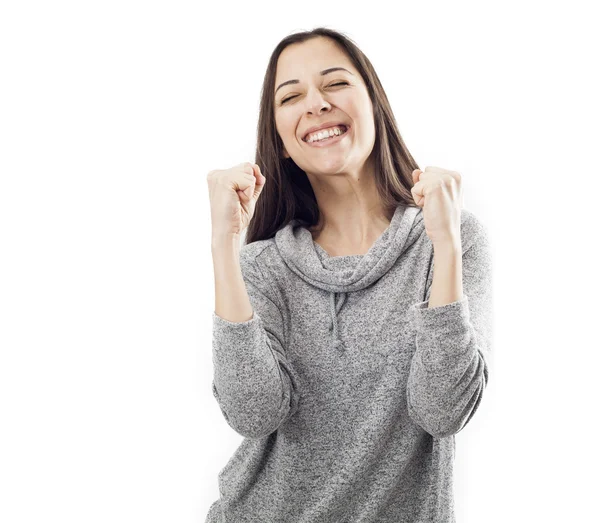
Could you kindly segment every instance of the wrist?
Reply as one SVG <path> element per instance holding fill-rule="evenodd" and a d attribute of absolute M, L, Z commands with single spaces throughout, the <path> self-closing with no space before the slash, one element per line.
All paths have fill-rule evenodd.
<path fill-rule="evenodd" d="M 449 240 L 440 241 L 433 244 L 434 253 L 453 254 L 457 254 L 462 253 L 462 247 L 461 243 L 459 239 L 447 239 Z"/>
<path fill-rule="evenodd" d="M 211 250 L 216 251 L 226 249 L 236 248 L 240 248 L 240 238 L 239 234 L 235 233 L 213 233 L 211 240 Z"/>

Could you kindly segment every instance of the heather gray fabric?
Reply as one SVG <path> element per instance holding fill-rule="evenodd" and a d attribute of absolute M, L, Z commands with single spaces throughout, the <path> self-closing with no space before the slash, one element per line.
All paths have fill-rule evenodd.
<path fill-rule="evenodd" d="M 267 523 L 454 523 L 453 477 L 454 437 L 469 421 L 480 404 L 487 383 L 492 345 L 492 278 L 488 232 L 472 212 L 462 209 L 463 300 L 428 309 L 433 270 L 433 247 L 425 231 L 421 208 L 398 205 L 390 224 L 365 255 L 331 257 L 313 239 L 305 224 L 293 219 L 272 238 L 241 246 L 240 257 L 242 272 L 255 314 L 247 322 L 233 323 L 213 314 L 213 393 L 228 425 L 245 438 L 218 476 L 220 498 L 209 508 L 206 523 L 262 522 Z"/>

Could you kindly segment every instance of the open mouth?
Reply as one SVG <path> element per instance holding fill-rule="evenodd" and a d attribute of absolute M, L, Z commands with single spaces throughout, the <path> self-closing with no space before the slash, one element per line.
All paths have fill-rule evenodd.
<path fill-rule="evenodd" d="M 302 140 L 308 145 L 314 147 L 322 147 L 327 145 L 331 145 L 337 143 L 347 134 L 351 127 L 343 125 L 338 126 L 341 132 L 340 134 L 335 134 L 332 136 L 322 138 L 319 140 L 311 141 L 313 142 L 308 141 L 306 137 Z"/>

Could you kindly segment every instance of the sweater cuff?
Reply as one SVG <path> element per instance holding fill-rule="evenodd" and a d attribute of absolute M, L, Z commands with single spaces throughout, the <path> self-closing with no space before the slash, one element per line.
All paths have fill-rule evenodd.
<path fill-rule="evenodd" d="M 213 314 L 213 323 L 220 326 L 225 327 L 233 327 L 245 325 L 256 321 L 257 317 L 253 310 L 253 315 L 251 319 L 241 322 L 232 322 L 223 318 L 219 316 L 213 311 L 212 316 Z"/>
<path fill-rule="evenodd" d="M 254 310 L 252 319 L 241 322 L 232 322 L 219 316 L 213 311 L 212 315 L 213 321 L 213 346 L 215 350 L 219 350 L 223 346 L 240 345 L 244 346 L 248 344 L 248 340 L 252 340 L 259 339 L 261 326 L 259 322 L 259 317 Z"/>
<path fill-rule="evenodd" d="M 426 331 L 435 332 L 437 335 L 442 334 L 446 334 L 460 330 L 467 329 L 470 323 L 469 303 L 467 295 L 463 293 L 463 297 L 460 300 L 447 304 L 429 308 L 429 300 L 412 305 L 413 317 L 415 321 L 415 325 L 419 331 Z"/>

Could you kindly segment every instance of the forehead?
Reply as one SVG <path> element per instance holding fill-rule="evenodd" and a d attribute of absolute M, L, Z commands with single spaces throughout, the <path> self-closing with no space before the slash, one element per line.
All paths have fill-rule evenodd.
<path fill-rule="evenodd" d="M 354 68 L 343 50 L 334 42 L 327 38 L 316 38 L 303 42 L 290 45 L 283 50 L 278 59 L 275 80 L 277 85 L 285 81 L 292 79 L 298 79 L 302 81 L 312 76 L 317 76 L 319 72 L 329 67 L 340 66 L 344 67 L 354 73 Z"/>

